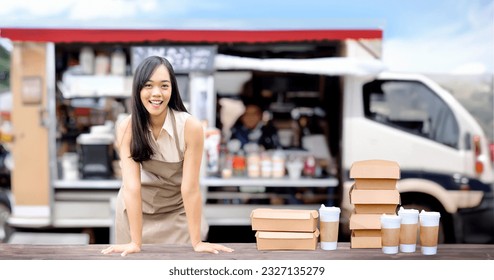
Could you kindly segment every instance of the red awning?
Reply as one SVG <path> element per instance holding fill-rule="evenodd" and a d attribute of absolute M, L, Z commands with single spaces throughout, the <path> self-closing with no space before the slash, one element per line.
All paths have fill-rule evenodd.
<path fill-rule="evenodd" d="M 168 30 L 108 29 L 41 29 L 19 28 L 0 28 L 0 36 L 15 41 L 51 42 L 58 43 L 73 43 L 77 42 L 86 43 L 126 43 L 155 42 L 164 41 L 186 43 L 262 43 L 285 42 L 324 41 L 351 39 L 382 39 L 382 30 L 372 29 L 368 29 L 357 30 L 353 29 L 309 30 L 182 30 L 172 29 Z"/>

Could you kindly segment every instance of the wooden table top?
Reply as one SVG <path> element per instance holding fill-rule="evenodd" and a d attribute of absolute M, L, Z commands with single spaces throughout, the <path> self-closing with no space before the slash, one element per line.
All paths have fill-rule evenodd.
<path fill-rule="evenodd" d="M 0 260 L 38 260 L 42 259 L 51 260 L 118 260 L 122 259 L 141 260 L 257 260 L 384 260 L 494 260 L 494 244 L 440 244 L 436 255 L 427 256 L 421 254 L 419 245 L 415 253 L 400 253 L 393 255 L 386 255 L 379 249 L 350 249 L 350 243 L 339 243 L 336 251 L 325 251 L 319 248 L 313 251 L 258 251 L 255 243 L 228 243 L 223 244 L 234 249 L 232 253 L 221 253 L 217 254 L 199 253 L 194 252 L 190 246 L 168 245 L 143 245 L 141 252 L 123 257 L 118 254 L 103 255 L 99 252 L 109 245 L 44 245 L 12 244 L 0 244 Z"/>

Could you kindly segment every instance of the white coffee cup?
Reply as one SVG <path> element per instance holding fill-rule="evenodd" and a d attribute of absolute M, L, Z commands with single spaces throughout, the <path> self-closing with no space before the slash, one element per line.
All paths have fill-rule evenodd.
<path fill-rule="evenodd" d="M 321 249 L 326 250 L 337 250 L 337 244 L 339 224 L 339 220 L 341 211 L 339 207 L 327 207 L 322 204 L 319 210 L 320 222 L 320 239 Z"/>
<path fill-rule="evenodd" d="M 435 255 L 437 252 L 437 248 L 439 228 L 440 214 L 439 212 L 429 212 L 422 210 L 419 215 L 420 225 L 420 236 L 421 250 L 422 254 L 427 255 Z"/>
<path fill-rule="evenodd" d="M 388 215 L 384 214 L 380 216 L 381 225 L 382 245 L 382 249 L 383 253 L 388 254 L 397 254 L 399 247 L 399 241 L 401 221 L 401 217 L 396 215 Z"/>
<path fill-rule="evenodd" d="M 415 209 L 405 209 L 401 207 L 397 214 L 401 217 L 400 240 L 400 251 L 405 253 L 416 252 L 416 247 L 418 226 L 419 211 Z"/>
<path fill-rule="evenodd" d="M 287 168 L 290 179 L 298 179 L 302 176 L 301 175 L 303 168 L 303 163 L 300 161 L 292 161 L 287 163 Z"/>

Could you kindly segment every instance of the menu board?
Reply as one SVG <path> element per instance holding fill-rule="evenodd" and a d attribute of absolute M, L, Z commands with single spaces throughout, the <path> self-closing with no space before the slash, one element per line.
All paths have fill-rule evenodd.
<path fill-rule="evenodd" d="M 217 52 L 217 47 L 208 45 L 209 46 L 136 46 L 131 48 L 131 59 L 132 69 L 134 73 L 138 65 L 146 58 L 155 55 L 166 57 L 172 65 L 176 73 L 203 72 L 210 72 L 214 71 L 214 58 Z"/>

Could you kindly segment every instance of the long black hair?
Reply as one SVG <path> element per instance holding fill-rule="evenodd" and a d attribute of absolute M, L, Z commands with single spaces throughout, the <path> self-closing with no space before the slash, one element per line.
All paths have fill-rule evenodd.
<path fill-rule="evenodd" d="M 152 143 L 151 134 L 149 133 L 150 121 L 150 117 L 148 112 L 142 103 L 140 95 L 141 91 L 145 84 L 150 78 L 156 69 L 156 68 L 163 64 L 167 69 L 169 73 L 171 82 L 172 90 L 171 96 L 168 105 L 169 108 L 177 111 L 187 112 L 180 95 L 174 70 L 171 64 L 166 58 L 158 56 L 150 56 L 143 60 L 138 66 L 134 75 L 133 81 L 132 92 L 131 112 L 132 118 L 132 135 L 130 151 L 132 159 L 137 162 L 142 162 L 150 159 L 154 152 L 151 143 Z"/>

